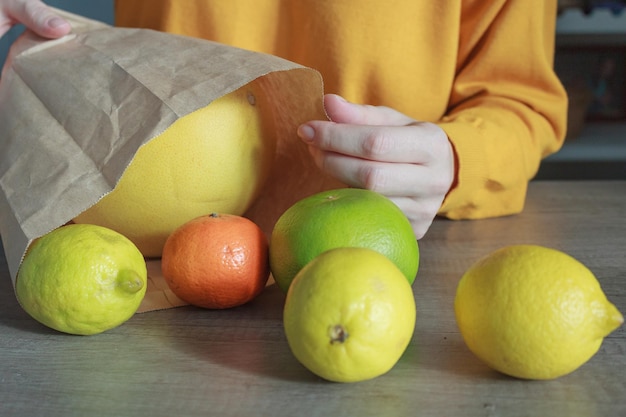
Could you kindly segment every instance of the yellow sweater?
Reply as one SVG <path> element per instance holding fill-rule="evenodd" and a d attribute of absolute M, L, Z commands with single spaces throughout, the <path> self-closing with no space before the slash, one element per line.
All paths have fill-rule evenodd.
<path fill-rule="evenodd" d="M 337 93 L 354 102 L 389 106 L 419 120 L 437 122 L 448 135 L 455 149 L 458 165 L 456 182 L 440 209 L 440 214 L 454 219 L 499 216 L 520 212 L 523 208 L 528 181 L 536 174 L 541 159 L 560 148 L 565 134 L 567 97 L 552 69 L 557 0 L 389 0 L 121 0 L 116 3 L 116 22 L 119 26 L 142 27 L 209 39 L 234 46 L 276 55 L 321 71 L 327 93 Z"/>

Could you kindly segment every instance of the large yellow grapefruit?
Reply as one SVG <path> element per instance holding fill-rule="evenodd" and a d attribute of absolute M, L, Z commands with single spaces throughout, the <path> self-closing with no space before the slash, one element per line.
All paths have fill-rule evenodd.
<path fill-rule="evenodd" d="M 113 191 L 73 220 L 77 223 L 89 223 L 108 227 L 126 236 L 148 257 L 160 257 L 166 237 L 177 227 L 194 218 L 213 212 L 242 215 L 251 204 L 269 173 L 275 150 L 275 139 L 272 133 L 271 115 L 257 82 L 253 82 L 214 101 L 207 106 L 179 119 L 164 132 L 140 148 Z"/>

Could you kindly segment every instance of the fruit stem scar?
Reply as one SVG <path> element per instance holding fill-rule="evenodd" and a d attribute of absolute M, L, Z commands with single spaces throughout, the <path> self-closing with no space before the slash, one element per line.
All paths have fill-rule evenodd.
<path fill-rule="evenodd" d="M 347 330 L 341 325 L 338 324 L 333 326 L 329 326 L 328 333 L 330 340 L 330 344 L 340 343 L 344 343 L 349 336 Z"/>
<path fill-rule="evenodd" d="M 209 215 L 209 216 L 213 218 L 215 218 L 219 217 L 219 214 L 214 212 Z"/>
<path fill-rule="evenodd" d="M 255 106 L 256 102 L 256 98 L 252 92 L 248 91 L 247 94 L 247 99 L 250 105 Z"/>
<path fill-rule="evenodd" d="M 117 278 L 119 287 L 124 291 L 130 294 L 133 294 L 138 292 L 144 287 L 144 283 L 140 276 L 136 272 L 129 270 L 124 269 L 119 272 Z"/>

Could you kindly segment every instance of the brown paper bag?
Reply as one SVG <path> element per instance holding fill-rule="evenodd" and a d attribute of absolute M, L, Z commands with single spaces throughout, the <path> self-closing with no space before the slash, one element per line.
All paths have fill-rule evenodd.
<path fill-rule="evenodd" d="M 342 185 L 323 175 L 315 166 L 305 146 L 294 134 L 298 125 L 309 120 L 326 118 L 322 102 L 323 89 L 321 75 L 314 70 L 273 56 L 251 52 L 207 41 L 148 30 L 117 28 L 60 11 L 71 23 L 73 28 L 71 34 L 56 40 L 45 40 L 27 31 L 12 47 L 0 79 L 0 233 L 14 284 L 22 257 L 32 240 L 68 222 L 112 190 L 139 147 L 158 135 L 179 118 L 208 105 L 212 101 L 256 79 L 261 81 L 264 93 L 272 104 L 276 129 L 277 150 L 273 172 L 261 195 L 246 214 L 269 234 L 276 220 L 287 207 L 308 194 Z M 156 263 L 149 266 L 151 282 L 141 311 L 165 308 L 181 304 L 160 280 L 160 266 Z"/>

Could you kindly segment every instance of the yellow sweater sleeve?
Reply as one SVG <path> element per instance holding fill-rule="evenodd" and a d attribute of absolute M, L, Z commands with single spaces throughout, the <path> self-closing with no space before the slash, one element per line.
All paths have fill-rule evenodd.
<path fill-rule="evenodd" d="M 500 216 L 520 212 L 523 208 L 528 181 L 537 173 L 541 159 L 559 149 L 565 136 L 567 101 L 565 92 L 552 69 L 553 61 L 556 14 L 556 6 L 554 1 L 466 1 L 462 13 L 461 39 L 455 81 L 451 94 L 448 114 L 442 118 L 440 125 L 447 133 L 455 149 L 458 158 L 457 183 L 445 200 L 439 213 L 454 219 Z"/>
<path fill-rule="evenodd" d="M 491 217 L 517 213 L 523 208 L 528 181 L 536 174 L 541 159 L 560 148 L 565 134 L 566 116 L 566 95 L 552 68 L 557 0 L 398 0 L 388 4 L 377 0 L 271 0 L 255 2 L 252 7 L 250 0 L 117 0 L 116 5 L 117 25 L 149 28 L 208 39 L 238 47 L 273 54 L 319 70 L 323 77 L 326 92 L 340 94 L 353 102 L 388 106 L 419 120 L 438 123 L 451 139 L 458 160 L 456 181 L 440 209 L 440 215 L 455 219 Z"/>

